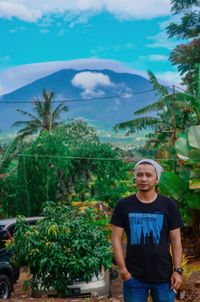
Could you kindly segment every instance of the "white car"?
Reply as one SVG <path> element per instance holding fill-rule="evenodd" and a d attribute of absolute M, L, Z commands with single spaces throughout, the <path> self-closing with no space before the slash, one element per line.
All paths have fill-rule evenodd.
<path fill-rule="evenodd" d="M 71 292 L 69 296 L 78 297 L 95 297 L 99 298 L 108 297 L 108 298 L 112 296 L 111 287 L 111 280 L 112 280 L 118 276 L 116 275 L 118 275 L 116 271 L 102 270 L 103 271 L 99 273 L 98 277 L 94 276 L 92 278 L 90 282 L 86 283 L 87 282 L 74 281 L 73 285 L 69 285 L 70 292 Z M 56 296 L 56 291 L 52 290 L 45 291 L 44 289 L 39 286 L 37 290 L 32 290 L 32 297 L 37 298 L 41 297 L 45 295 L 52 296 Z"/>

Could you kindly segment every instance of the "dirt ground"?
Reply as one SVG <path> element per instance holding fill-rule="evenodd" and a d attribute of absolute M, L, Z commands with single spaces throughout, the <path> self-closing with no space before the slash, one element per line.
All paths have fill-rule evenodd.
<path fill-rule="evenodd" d="M 180 296 L 181 299 L 177 299 L 177 301 L 190 302 L 200 302 L 200 261 L 195 261 L 189 265 L 190 273 L 187 279 L 185 280 L 184 285 L 181 291 Z M 12 295 L 12 298 L 7 301 L 12 302 L 16 301 L 20 302 L 24 301 L 43 302 L 67 302 L 65 301 L 74 302 L 78 302 L 83 301 L 87 302 L 91 301 L 95 301 L 95 299 L 83 298 L 85 299 L 76 298 L 72 299 L 50 298 L 46 297 L 40 298 L 32 298 L 30 292 L 23 292 L 22 287 L 23 281 L 27 279 L 26 271 L 22 270 L 19 281 L 15 286 L 15 291 Z M 119 302 L 123 301 L 122 294 L 122 283 L 119 277 L 116 280 L 112 281 L 112 298 L 106 299 L 98 299 L 98 301 L 103 302 Z"/>

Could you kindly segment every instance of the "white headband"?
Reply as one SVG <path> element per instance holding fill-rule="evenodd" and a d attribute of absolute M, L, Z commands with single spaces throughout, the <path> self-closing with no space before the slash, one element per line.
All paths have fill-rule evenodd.
<path fill-rule="evenodd" d="M 151 159 L 144 159 L 139 161 L 138 161 L 135 166 L 135 172 L 137 168 L 140 164 L 141 164 L 145 162 L 145 163 L 149 163 L 150 164 L 155 168 L 157 175 L 158 181 L 160 178 L 161 174 L 163 171 L 163 167 L 160 165 L 155 161 Z"/>

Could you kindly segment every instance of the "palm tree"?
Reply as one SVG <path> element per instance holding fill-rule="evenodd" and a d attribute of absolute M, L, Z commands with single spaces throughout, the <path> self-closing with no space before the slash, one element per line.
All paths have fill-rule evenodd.
<path fill-rule="evenodd" d="M 199 114 L 198 102 L 196 101 L 195 97 L 189 94 L 180 92 L 170 92 L 168 88 L 160 84 L 159 83 L 155 76 L 151 71 L 147 71 L 149 79 L 155 91 L 158 98 L 154 103 L 148 105 L 133 113 L 136 115 L 143 115 L 152 112 L 156 112 L 156 115 L 150 116 L 144 116 L 136 118 L 132 120 L 119 123 L 114 126 L 114 131 L 123 130 L 128 130 L 127 135 L 133 133 L 138 130 L 149 128 L 153 129 L 157 133 L 166 132 L 173 134 L 173 130 L 174 126 L 175 126 L 183 131 L 184 129 L 188 127 L 188 124 L 191 125 L 191 121 L 190 117 L 192 117 L 193 124 L 198 124 L 200 115 Z M 174 125 L 174 119 L 176 119 L 176 125 Z"/>
<path fill-rule="evenodd" d="M 26 121 L 18 121 L 13 124 L 13 126 L 15 126 L 19 127 L 24 126 L 23 128 L 18 131 L 18 137 L 24 138 L 25 137 L 44 130 L 50 131 L 56 127 L 59 123 L 58 121 L 62 112 L 67 112 L 69 108 L 65 105 L 61 103 L 54 109 L 52 105 L 54 94 L 54 92 L 48 91 L 44 89 L 42 93 L 43 99 L 39 98 L 34 98 L 33 103 L 33 109 L 35 113 L 35 115 L 31 113 L 18 109 L 16 110 L 25 116 L 30 118 Z"/>

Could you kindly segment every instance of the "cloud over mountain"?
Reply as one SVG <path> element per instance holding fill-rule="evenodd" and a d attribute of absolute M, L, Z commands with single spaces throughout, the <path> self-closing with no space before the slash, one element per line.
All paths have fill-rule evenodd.
<path fill-rule="evenodd" d="M 110 79 L 109 76 L 99 72 L 83 71 L 84 72 L 77 73 L 72 80 L 72 84 L 76 87 L 79 87 L 84 90 L 81 94 L 82 97 L 91 97 L 102 96 L 104 95 L 104 91 L 99 87 L 105 86 L 109 87 L 114 85 Z"/>

